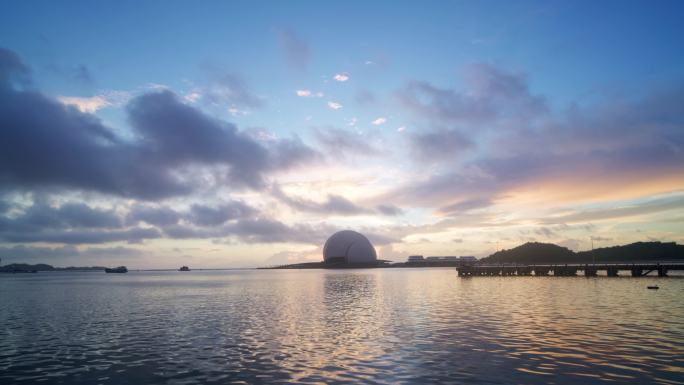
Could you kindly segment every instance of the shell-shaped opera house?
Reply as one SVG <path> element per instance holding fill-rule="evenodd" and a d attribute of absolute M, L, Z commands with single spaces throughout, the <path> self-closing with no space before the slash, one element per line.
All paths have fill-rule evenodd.
<path fill-rule="evenodd" d="M 370 241 L 363 235 L 357 232 L 349 230 L 344 230 L 335 233 L 327 240 L 324 246 L 323 251 L 324 263 L 331 263 L 362 264 L 373 264 L 377 263 L 377 255 L 375 250 Z"/>

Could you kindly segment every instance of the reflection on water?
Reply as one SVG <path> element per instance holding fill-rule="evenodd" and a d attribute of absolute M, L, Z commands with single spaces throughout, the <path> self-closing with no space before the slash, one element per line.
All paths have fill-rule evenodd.
<path fill-rule="evenodd" d="M 454 269 L 373 269 L 367 270 L 322 271 L 133 272 L 122 276 L 97 273 L 48 273 L 0 276 L 0 384 L 43 384 L 336 383 L 539 383 L 576 384 L 593 382 L 684 384 L 684 278 L 590 278 L 492 277 L 458 278 Z M 647 285 L 656 282 L 662 287 L 657 291 L 646 290 Z"/>

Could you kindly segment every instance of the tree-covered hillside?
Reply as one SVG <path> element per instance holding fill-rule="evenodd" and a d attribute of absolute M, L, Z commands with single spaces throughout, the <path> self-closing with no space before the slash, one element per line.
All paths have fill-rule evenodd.
<path fill-rule="evenodd" d="M 548 243 L 530 242 L 508 250 L 502 250 L 480 260 L 481 263 L 508 263 L 529 264 L 552 263 L 630 262 L 641 261 L 655 261 L 684 260 L 684 245 L 679 245 L 673 242 L 666 243 L 660 242 L 638 242 L 627 245 L 601 248 L 590 251 L 584 251 L 576 253 L 564 247 Z"/>

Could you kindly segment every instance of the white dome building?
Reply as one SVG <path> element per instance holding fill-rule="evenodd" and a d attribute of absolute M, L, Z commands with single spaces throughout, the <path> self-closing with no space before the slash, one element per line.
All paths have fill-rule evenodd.
<path fill-rule="evenodd" d="M 326 241 L 323 251 L 324 262 L 329 263 L 370 264 L 374 264 L 378 261 L 375 249 L 367 238 L 361 234 L 357 232 L 349 230 L 344 230 L 334 234 Z"/>

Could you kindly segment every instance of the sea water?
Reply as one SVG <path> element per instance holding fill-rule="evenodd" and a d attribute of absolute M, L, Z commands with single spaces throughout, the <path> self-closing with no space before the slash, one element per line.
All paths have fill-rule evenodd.
<path fill-rule="evenodd" d="M 487 277 L 459 278 L 454 268 L 344 270 L 258 270 L 106 273 L 98 272 L 51 272 L 32 274 L 0 275 L 0 384 L 230 384 L 321 383 L 418 384 L 510 383 L 531 384 L 643 383 L 684 384 L 684 278 Z M 660 290 L 646 289 L 656 283 Z"/>

